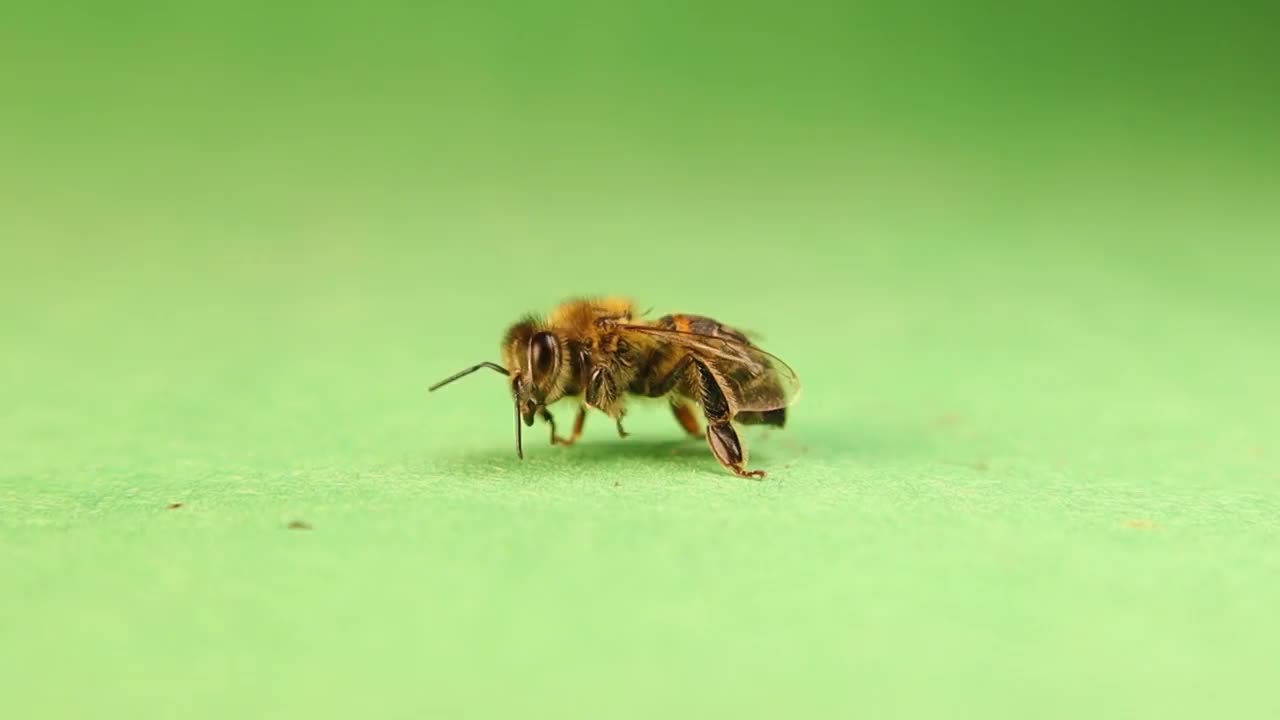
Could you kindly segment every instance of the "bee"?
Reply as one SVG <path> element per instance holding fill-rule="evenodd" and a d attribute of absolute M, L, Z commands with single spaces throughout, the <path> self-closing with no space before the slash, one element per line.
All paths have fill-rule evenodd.
<path fill-rule="evenodd" d="M 465 369 L 430 387 L 431 392 L 481 369 L 491 369 L 508 377 L 515 406 L 517 455 L 523 460 L 522 425 L 531 427 L 538 416 L 550 426 L 551 444 L 571 446 L 581 437 L 589 407 L 613 418 L 619 436 L 628 437 L 623 425 L 629 397 L 666 398 L 677 421 L 689 436 L 703 437 L 694 407 L 699 407 L 706 422 L 705 437 L 714 456 L 726 468 L 741 477 L 764 478 L 765 471 L 747 469 L 748 451 L 734 428 L 734 423 L 785 426 L 788 407 L 798 399 L 800 386 L 796 373 L 783 361 L 755 346 L 743 333 L 710 318 L 691 314 L 666 315 L 649 323 L 637 317 L 634 303 L 622 297 L 565 301 L 544 319 L 528 315 L 507 329 L 501 345 L 503 364 L 484 362 Z M 569 397 L 579 405 L 569 437 L 559 436 L 555 420 L 547 406 Z"/>

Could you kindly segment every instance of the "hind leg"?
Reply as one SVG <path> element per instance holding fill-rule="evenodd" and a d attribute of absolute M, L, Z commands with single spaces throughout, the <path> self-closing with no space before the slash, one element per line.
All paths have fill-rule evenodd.
<path fill-rule="evenodd" d="M 765 477 L 765 471 L 750 471 L 745 468 L 747 460 L 747 452 L 731 423 L 731 410 L 718 383 L 707 368 L 699 363 L 698 368 L 702 386 L 703 408 L 708 424 L 706 432 L 708 443 L 717 460 L 728 469 L 740 477 L 759 479 Z"/>
<path fill-rule="evenodd" d="M 745 470 L 746 457 L 745 449 L 732 425 L 728 421 L 721 423 L 708 425 L 707 432 L 708 443 L 717 459 L 728 469 L 740 477 L 756 479 L 763 479 L 767 474 L 761 470 Z"/>

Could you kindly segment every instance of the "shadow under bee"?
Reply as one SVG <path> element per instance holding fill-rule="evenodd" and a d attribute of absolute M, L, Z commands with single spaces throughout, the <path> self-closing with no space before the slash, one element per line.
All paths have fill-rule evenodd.
<path fill-rule="evenodd" d="M 651 439 L 633 437 L 623 440 L 581 441 L 571 447 L 546 446 L 528 449 L 523 462 L 553 472 L 562 471 L 576 475 L 578 468 L 611 469 L 632 476 L 651 470 L 658 474 L 677 472 L 732 479 L 724 474 L 719 464 L 709 451 L 706 441 L 698 438 Z M 505 448 L 496 448 L 469 452 L 458 459 L 488 468 L 507 467 L 517 471 L 520 467 Z M 772 461 L 779 461 L 778 453 L 769 449 L 753 450 L 751 457 L 766 465 Z"/>

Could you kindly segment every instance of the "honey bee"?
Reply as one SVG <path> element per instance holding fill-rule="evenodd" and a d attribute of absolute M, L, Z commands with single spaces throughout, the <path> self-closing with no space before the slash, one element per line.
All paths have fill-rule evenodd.
<path fill-rule="evenodd" d="M 558 306 L 547 318 L 525 317 L 507 329 L 501 348 L 504 365 L 486 361 L 463 370 L 429 388 L 431 392 L 485 367 L 508 376 L 515 407 L 517 454 L 523 460 L 522 425 L 531 427 L 538 416 L 549 424 L 552 445 L 573 445 L 581 436 L 589 407 L 612 417 L 621 438 L 629 434 L 622 428 L 628 397 L 667 398 L 677 421 L 690 436 L 702 437 L 694 407 L 700 407 L 707 424 L 705 436 L 713 454 L 724 467 L 741 477 L 764 478 L 765 471 L 746 469 L 748 454 L 732 423 L 785 426 L 787 408 L 798 398 L 800 386 L 795 372 L 780 359 L 758 348 L 741 332 L 708 317 L 688 314 L 667 315 L 649 323 L 638 318 L 631 300 L 615 298 L 573 300 Z M 579 403 L 571 434 L 566 438 L 557 433 L 555 419 L 546 406 L 565 398 L 573 398 Z"/>

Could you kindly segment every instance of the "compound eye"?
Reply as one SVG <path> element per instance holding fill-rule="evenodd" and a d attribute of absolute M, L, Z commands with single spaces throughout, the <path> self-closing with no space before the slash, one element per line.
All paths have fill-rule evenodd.
<path fill-rule="evenodd" d="M 534 383 L 540 385 L 552 375 L 558 361 L 558 341 L 551 333 L 541 332 L 534 335 L 530 341 L 530 365 Z"/>

